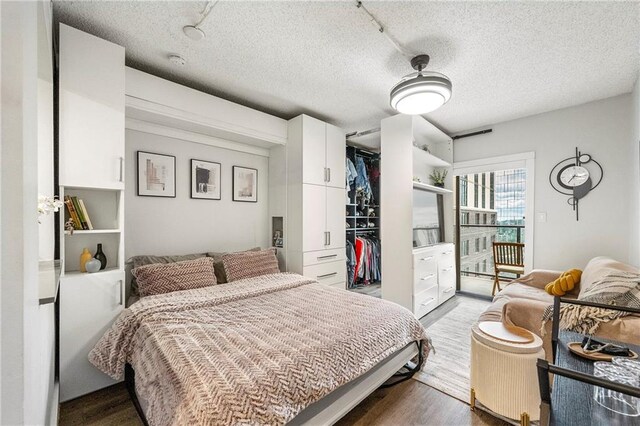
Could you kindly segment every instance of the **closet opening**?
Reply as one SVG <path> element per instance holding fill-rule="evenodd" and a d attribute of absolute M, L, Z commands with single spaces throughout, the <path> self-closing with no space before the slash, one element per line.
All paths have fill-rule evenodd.
<path fill-rule="evenodd" d="M 346 146 L 346 181 L 347 185 L 345 214 L 346 218 L 346 239 L 347 289 L 380 298 L 382 281 L 381 270 L 380 211 L 380 154 L 353 146 Z"/>

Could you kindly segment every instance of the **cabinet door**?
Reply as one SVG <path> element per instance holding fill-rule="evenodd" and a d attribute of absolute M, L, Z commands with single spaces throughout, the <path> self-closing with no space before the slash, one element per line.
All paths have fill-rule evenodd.
<path fill-rule="evenodd" d="M 346 188 L 345 163 L 345 151 L 346 143 L 345 132 L 341 129 L 335 126 L 326 123 L 326 166 L 328 170 L 327 175 L 327 186 L 339 188 Z"/>
<path fill-rule="evenodd" d="M 326 186 L 303 184 L 302 187 L 303 197 L 302 214 L 303 218 L 302 222 L 302 248 L 303 252 L 322 250 L 327 248 L 326 244 L 328 241 L 326 233 Z"/>
<path fill-rule="evenodd" d="M 345 189 L 341 188 L 326 187 L 326 229 L 329 234 L 328 239 L 327 249 L 344 248 L 346 244 L 345 239 L 345 221 L 345 208 L 346 196 Z"/>
<path fill-rule="evenodd" d="M 124 308 L 124 285 L 125 275 L 124 271 L 117 270 L 90 274 L 73 273 L 61 277 L 60 288 L 60 354 L 59 358 L 60 368 L 60 398 L 63 402 L 111 385 L 117 382 L 89 363 L 87 355 Z"/>
<path fill-rule="evenodd" d="M 308 116 L 303 116 L 302 133 L 302 169 L 303 183 L 321 185 L 326 185 L 325 168 L 326 161 L 325 158 L 325 142 L 326 124 L 323 122 Z"/>
<path fill-rule="evenodd" d="M 125 48 L 61 24 L 60 31 L 59 103 L 59 184 L 63 186 L 73 186 L 118 189 L 124 189 L 125 82 Z"/>

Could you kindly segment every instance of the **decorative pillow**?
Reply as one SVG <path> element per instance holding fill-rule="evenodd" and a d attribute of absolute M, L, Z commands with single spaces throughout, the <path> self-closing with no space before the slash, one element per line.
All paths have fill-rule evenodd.
<path fill-rule="evenodd" d="M 582 274 L 582 271 L 578 269 L 571 269 L 571 270 L 564 272 L 555 280 L 547 284 L 545 288 L 548 294 L 555 296 L 564 296 L 568 292 L 572 291 L 579 282 Z"/>
<path fill-rule="evenodd" d="M 139 291 L 141 297 L 171 292 L 198 288 L 215 285 L 216 281 L 213 265 L 213 259 L 205 257 L 199 259 L 182 261 L 165 264 L 152 264 L 139 267 L 132 270 L 132 274 L 136 277 L 138 283 Z"/>
<path fill-rule="evenodd" d="M 156 256 L 154 255 L 139 255 L 131 258 L 126 262 L 132 264 L 132 269 L 151 264 L 165 264 L 188 260 L 192 260 L 200 258 L 206 257 L 206 253 L 195 253 L 197 254 L 177 255 Z M 134 275 L 131 281 L 131 294 L 135 295 L 139 294 L 137 281 Z"/>
<path fill-rule="evenodd" d="M 620 271 L 625 272 L 631 272 L 638 273 L 639 270 L 630 265 L 622 263 L 610 258 L 604 257 L 595 257 L 589 261 L 583 271 L 581 279 L 579 298 L 582 298 L 584 293 L 588 291 L 595 285 L 605 277 Z"/>
<path fill-rule="evenodd" d="M 260 251 L 262 249 L 259 247 L 255 247 L 248 250 L 233 253 L 225 252 L 209 252 L 205 255 L 214 259 L 214 268 L 217 281 L 220 284 L 228 282 L 223 263 L 223 256 L 230 254 L 236 254 L 240 253 Z"/>
<path fill-rule="evenodd" d="M 273 248 L 259 251 L 250 251 L 241 253 L 227 254 L 222 259 L 228 282 L 238 281 L 237 280 L 270 274 L 279 273 L 278 262 Z"/>

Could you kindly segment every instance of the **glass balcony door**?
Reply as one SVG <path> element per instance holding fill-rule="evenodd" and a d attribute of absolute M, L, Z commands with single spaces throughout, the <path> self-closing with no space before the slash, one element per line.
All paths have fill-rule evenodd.
<path fill-rule="evenodd" d="M 456 227 L 456 239 L 458 243 L 458 259 L 459 270 L 458 291 L 491 298 L 495 272 L 492 246 L 494 242 L 510 242 L 525 243 L 526 184 L 527 180 L 525 167 L 516 169 L 496 170 L 456 176 L 455 212 L 457 216 Z M 505 281 L 515 278 L 513 274 L 500 273 L 500 278 Z"/>

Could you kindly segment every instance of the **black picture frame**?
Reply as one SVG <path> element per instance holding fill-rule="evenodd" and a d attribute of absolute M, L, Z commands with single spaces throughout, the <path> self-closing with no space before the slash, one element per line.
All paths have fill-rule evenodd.
<path fill-rule="evenodd" d="M 166 198 L 176 198 L 177 188 L 176 183 L 176 157 L 171 155 L 138 150 L 136 154 L 136 194 L 139 196 Z M 167 191 L 167 194 L 153 193 L 158 191 L 147 189 L 141 189 L 142 180 L 141 177 L 141 161 L 146 161 L 145 156 L 165 157 L 172 167 L 172 170 L 168 171 L 173 174 L 172 187 L 173 191 Z M 168 176 L 167 182 L 171 182 L 171 176 Z"/>
<path fill-rule="evenodd" d="M 207 200 L 221 200 L 222 176 L 222 168 L 221 163 L 206 160 L 194 159 L 190 159 L 190 199 Z M 216 165 L 218 170 L 218 187 L 217 194 L 211 197 L 194 195 L 194 190 L 196 195 L 198 193 L 197 189 L 194 185 L 194 167 L 197 167 L 198 163 L 202 164 L 203 163 L 212 165 Z M 195 174 L 197 175 L 197 171 Z"/>
<path fill-rule="evenodd" d="M 237 202 L 245 202 L 258 203 L 258 169 L 241 166 L 235 166 L 235 164 L 232 168 L 232 201 Z M 239 196 L 238 191 L 241 188 L 237 188 L 238 183 L 236 174 L 243 171 L 250 171 L 254 174 L 253 185 L 253 192 L 251 196 Z"/>

